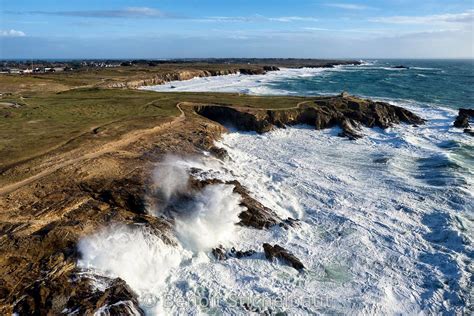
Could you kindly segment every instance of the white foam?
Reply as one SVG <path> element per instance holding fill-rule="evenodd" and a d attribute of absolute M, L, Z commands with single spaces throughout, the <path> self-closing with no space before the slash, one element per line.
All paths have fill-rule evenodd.
<path fill-rule="evenodd" d="M 239 220 L 238 216 L 244 209 L 239 206 L 240 200 L 240 196 L 234 193 L 231 185 L 218 184 L 208 186 L 201 192 L 197 194 L 189 212 L 184 216 L 177 218 L 175 226 L 177 236 L 184 248 L 194 252 L 209 251 L 219 244 L 227 245 L 236 237 L 235 232 L 236 225 Z"/>
<path fill-rule="evenodd" d="M 337 66 L 334 68 L 310 68 L 290 69 L 284 68 L 278 71 L 271 71 L 264 75 L 248 75 L 236 74 L 212 77 L 194 78 L 189 80 L 181 81 L 174 81 L 161 85 L 141 87 L 141 89 L 162 92 L 228 92 L 259 95 L 283 95 L 290 92 L 279 89 L 273 89 L 269 83 L 288 78 L 302 78 L 315 76 L 327 71 L 338 71 L 343 68 Z"/>
<path fill-rule="evenodd" d="M 241 207 L 230 186 L 211 186 L 195 197 L 189 217 L 177 217 L 176 234 L 180 247 L 171 248 L 140 229 L 132 230 L 112 229 L 87 238 L 80 243 L 81 267 L 93 269 L 106 275 L 121 276 L 140 296 L 140 301 L 149 314 L 192 314 L 245 313 L 246 309 L 235 302 L 249 300 L 263 312 L 271 307 L 272 311 L 293 314 L 317 313 L 324 314 L 434 314 L 459 312 L 461 307 L 469 305 L 469 295 L 473 247 L 472 239 L 474 199 L 472 154 L 447 149 L 442 146 L 453 142 L 461 147 L 472 146 L 472 141 L 460 130 L 451 127 L 456 111 L 405 100 L 379 99 L 405 107 L 429 120 L 425 126 L 400 125 L 385 130 L 364 128 L 365 138 L 355 141 L 337 137 L 338 129 L 316 131 L 306 126 L 297 126 L 260 135 L 253 133 L 228 133 L 218 144 L 227 150 L 231 159 L 223 166 L 214 160 L 176 159 L 166 160 L 155 174 L 155 181 L 170 188 L 165 194 L 169 197 L 184 190 L 182 179 L 187 179 L 187 169 L 196 168 L 203 169 L 197 176 L 205 178 L 237 179 L 248 188 L 253 196 L 283 217 L 300 218 L 301 226 L 287 230 L 277 227 L 267 230 L 255 230 L 234 225 Z M 257 91 L 267 77 L 234 75 L 229 77 L 201 78 L 183 84 L 182 91 L 210 91 Z M 280 244 L 300 258 L 307 268 L 306 273 L 298 273 L 292 268 L 265 260 L 262 250 L 263 242 Z M 258 252 L 249 258 L 216 261 L 209 254 L 209 249 L 221 243 L 226 246 L 244 250 L 252 249 Z M 449 169 L 442 165 L 456 162 L 458 167 Z M 147 306 L 146 297 L 157 299 Z M 123 234 L 129 235 L 124 242 L 120 239 Z M 306 306 L 300 299 L 308 299 Z M 285 301 L 278 305 L 278 299 Z"/>
<path fill-rule="evenodd" d="M 157 236 L 142 227 L 138 227 L 132 228 L 121 225 L 116 225 L 80 240 L 78 247 L 81 257 L 77 265 L 84 269 L 91 270 L 99 274 L 109 277 L 119 277 L 126 281 L 129 286 L 136 291 L 142 297 L 148 293 L 154 293 L 160 291 L 171 271 L 179 265 L 185 253 L 180 249 L 167 245 Z"/>

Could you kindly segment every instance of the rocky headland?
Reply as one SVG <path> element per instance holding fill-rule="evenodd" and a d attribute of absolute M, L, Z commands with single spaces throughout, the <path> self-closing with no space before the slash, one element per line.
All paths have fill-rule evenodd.
<path fill-rule="evenodd" d="M 411 124 L 423 124 L 424 120 L 415 114 L 403 108 L 386 103 L 373 101 L 359 98 L 344 93 L 339 96 L 333 97 L 322 97 L 312 101 L 303 101 L 293 108 L 283 109 L 260 109 L 238 108 L 215 105 L 199 105 L 194 108 L 197 113 L 219 123 L 231 125 L 243 131 L 255 131 L 260 134 L 274 129 L 299 124 L 306 124 L 314 127 L 318 130 L 338 126 L 342 129 L 341 135 L 354 140 L 363 136 L 360 131 L 360 126 L 386 128 L 396 124 L 404 123 Z"/>
<path fill-rule="evenodd" d="M 206 151 L 225 161 L 227 153 L 213 144 L 226 130 L 225 125 L 230 123 L 239 129 L 261 133 L 296 124 L 307 124 L 319 129 L 340 126 L 342 136 L 355 139 L 363 136 L 359 126 L 386 128 L 396 124 L 423 124 L 424 120 L 408 110 L 388 104 L 342 94 L 338 96 L 311 98 L 300 102 L 293 107 L 276 109 L 184 102 L 177 104 L 182 115 L 163 126 L 123 139 L 109 150 L 93 154 L 81 153 L 84 159 L 75 158 L 70 164 L 64 162 L 65 157 L 55 157 L 62 163 L 61 168 L 52 168 L 46 163 L 43 172 L 0 193 L 0 249 L 2 256 L 0 263 L 0 313 L 7 314 L 14 312 L 20 314 L 53 315 L 65 312 L 90 315 L 99 310 L 112 314 L 130 315 L 143 313 L 136 295 L 124 281 L 85 273 L 77 267 L 78 256 L 77 243 L 83 237 L 115 224 L 145 227 L 158 236 L 168 245 L 176 243 L 173 234 L 173 208 L 177 208 L 190 197 L 185 194 L 202 191 L 206 186 L 225 182 L 218 179 L 200 179 L 190 177 L 187 193 L 179 196 L 159 215 L 149 213 L 150 205 L 160 199 L 151 199 L 153 186 L 150 173 L 165 155 L 199 155 Z M 234 186 L 234 193 L 240 195 L 243 210 L 239 215 L 239 224 L 254 229 L 281 229 L 298 228 L 297 220 L 281 218 L 271 209 L 253 197 L 251 192 L 235 180 L 224 183 Z M 299 270 L 304 270 L 304 264 L 290 252 L 277 245 L 264 244 L 262 253 L 269 260 L 279 260 Z M 213 252 L 218 259 L 252 256 L 256 250 L 232 251 L 217 248 Z M 92 286 L 98 279 L 109 286 L 104 290 Z M 180 78 L 201 74 L 189 73 Z"/>
<path fill-rule="evenodd" d="M 292 62 L 278 61 L 278 65 L 262 65 L 258 64 L 245 66 L 230 64 L 226 67 L 222 67 L 219 69 L 194 69 L 190 66 L 189 69 L 182 69 L 155 74 L 137 79 L 128 79 L 110 82 L 102 82 L 96 86 L 107 88 L 121 88 L 136 89 L 144 86 L 161 85 L 173 81 L 181 81 L 196 78 L 220 76 L 235 74 L 252 75 L 263 75 L 269 72 L 280 70 L 280 67 L 299 68 L 332 68 L 338 65 L 357 65 L 361 63 L 358 61 L 348 61 L 306 62 L 302 61 L 298 63 Z"/>

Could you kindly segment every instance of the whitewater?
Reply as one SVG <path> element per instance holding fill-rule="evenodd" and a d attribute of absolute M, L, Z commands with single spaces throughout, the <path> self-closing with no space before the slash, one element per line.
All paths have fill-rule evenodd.
<path fill-rule="evenodd" d="M 435 79 L 444 72 L 443 65 L 421 65 L 407 72 L 392 69 L 388 64 L 373 62 L 358 67 L 346 66 L 330 69 L 287 69 L 262 76 L 231 75 L 223 77 L 199 78 L 145 89 L 159 91 L 213 91 L 258 94 L 328 94 L 341 87 L 330 82 L 342 76 L 349 82 L 356 76 L 370 72 L 381 77 L 380 89 L 368 95 L 365 86 L 356 86 L 351 92 L 403 106 L 428 120 L 423 126 L 400 125 L 383 130 L 363 128 L 364 138 L 354 141 L 338 137 L 339 128 L 316 131 L 305 125 L 276 130 L 262 135 L 231 130 L 216 145 L 227 150 L 230 158 L 222 162 L 205 153 L 200 157 L 171 157 L 159 164 L 154 174 L 155 182 L 165 184 L 169 198 L 182 190 L 189 176 L 238 181 L 248 188 L 252 196 L 283 218 L 297 218 L 299 224 L 286 230 L 276 226 L 267 230 L 256 230 L 236 225 L 241 207 L 231 185 L 211 185 L 200 193 L 189 206 L 189 216 L 177 217 L 174 234 L 177 246 L 169 246 L 143 228 L 113 227 L 81 240 L 79 250 L 82 256 L 79 265 L 85 271 L 124 279 L 138 295 L 140 304 L 147 314 L 269 314 L 285 313 L 289 314 L 468 314 L 472 306 L 474 207 L 474 144 L 471 138 L 451 125 L 456 114 L 450 95 L 425 101 L 426 91 L 412 98 L 405 94 L 395 97 L 384 90 L 391 78 L 398 78 L 401 90 L 404 82 L 425 76 Z M 266 260 L 262 248 L 263 243 L 278 244 L 289 250 L 305 264 L 307 270 L 299 272 L 288 266 Z M 247 258 L 218 261 L 211 255 L 211 249 L 220 245 L 241 250 L 256 250 L 255 254 Z M 150 209 L 150 213 L 157 215 L 158 210 Z"/>

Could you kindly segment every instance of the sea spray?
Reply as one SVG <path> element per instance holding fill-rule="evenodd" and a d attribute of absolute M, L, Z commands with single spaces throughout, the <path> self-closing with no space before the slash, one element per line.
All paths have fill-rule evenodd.
<path fill-rule="evenodd" d="M 192 203 L 192 210 L 181 216 L 176 219 L 176 230 L 177 236 L 183 247 L 194 252 L 207 251 L 218 244 L 224 244 L 230 241 L 236 236 L 235 231 L 235 225 L 239 220 L 238 216 L 244 209 L 239 205 L 240 201 L 240 196 L 234 193 L 232 185 L 217 184 L 219 185 L 208 185 L 203 191 L 196 194 Z"/>
<path fill-rule="evenodd" d="M 153 182 L 159 192 L 167 203 L 173 196 L 177 194 L 186 192 L 187 190 L 189 178 L 189 174 L 184 163 L 183 164 L 184 160 L 176 156 L 171 155 L 167 155 L 159 165 L 153 172 Z"/>
<path fill-rule="evenodd" d="M 126 281 L 129 286 L 141 296 L 146 293 L 152 293 L 158 290 L 164 283 L 170 272 L 174 268 L 178 266 L 183 258 L 187 255 L 182 249 L 165 244 L 160 238 L 143 227 L 137 226 L 132 228 L 124 225 L 114 225 L 79 241 L 78 248 L 81 254 L 81 258 L 78 263 L 79 267 L 86 269 L 90 269 L 102 275 L 109 277 L 119 277 Z"/>
<path fill-rule="evenodd" d="M 166 208 L 171 208 L 175 211 L 166 213 L 173 216 L 178 246 L 167 245 L 157 236 L 144 226 L 128 226 L 117 224 L 102 230 L 93 235 L 81 239 L 77 245 L 81 258 L 77 265 L 86 271 L 112 278 L 120 277 L 137 293 L 139 301 L 143 308 L 153 314 L 162 311 L 163 300 L 162 293 L 167 280 L 178 267 L 191 264 L 196 260 L 202 262 L 203 256 L 199 255 L 221 244 L 225 245 L 235 239 L 238 216 L 244 209 L 240 205 L 240 196 L 233 192 L 233 186 L 224 184 L 207 185 L 202 191 L 194 191 L 189 188 L 189 169 L 196 166 L 205 166 L 202 161 L 189 159 L 185 160 L 175 156 L 166 156 L 153 173 L 153 197 L 160 200 L 149 213 L 156 216 L 165 214 Z"/>

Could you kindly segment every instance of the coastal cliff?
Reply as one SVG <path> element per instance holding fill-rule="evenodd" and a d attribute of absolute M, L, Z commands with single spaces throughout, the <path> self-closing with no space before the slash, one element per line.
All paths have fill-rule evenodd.
<path fill-rule="evenodd" d="M 249 74 L 262 74 L 266 72 L 262 69 L 255 70 L 251 69 L 225 69 L 221 70 L 182 70 L 161 74 L 155 75 L 149 78 L 131 80 L 120 82 L 105 83 L 101 87 L 108 88 L 126 88 L 135 89 L 144 86 L 155 85 L 159 85 L 164 84 L 171 81 L 180 81 L 187 80 L 199 77 L 221 76 L 224 75 L 236 74 L 243 71 Z"/>
<path fill-rule="evenodd" d="M 385 103 L 371 101 L 343 94 L 339 96 L 312 98 L 286 98 L 280 109 L 262 108 L 263 104 L 277 103 L 282 98 L 256 97 L 232 95 L 227 97 L 238 106 L 209 105 L 212 99 L 190 102 L 179 102 L 177 106 L 181 113 L 174 121 L 120 138 L 115 146 L 110 139 L 108 152 L 82 147 L 77 156 L 65 152 L 51 160 L 62 162 L 62 167 L 44 167 L 15 189 L 0 196 L 0 207 L 3 211 L 0 226 L 4 238 L 0 246 L 4 259 L 0 264 L 2 275 L 0 279 L 0 312 L 24 314 L 58 314 L 65 310 L 82 314 L 91 314 L 100 309 L 106 309 L 112 314 L 142 314 L 136 295 L 124 280 L 83 273 L 77 265 L 80 255 L 77 248 L 80 239 L 104 228 L 119 224 L 132 228 L 143 227 L 169 245 L 175 244 L 173 233 L 174 218 L 161 213 L 157 216 L 149 212 L 154 195 L 150 196 L 153 186 L 150 173 L 166 155 L 199 155 L 206 150 L 221 158 L 225 157 L 225 151 L 214 148 L 214 142 L 226 131 L 219 123 L 231 122 L 240 129 L 262 133 L 278 127 L 304 123 L 321 129 L 339 125 L 347 137 L 360 136 L 358 125 L 385 128 L 397 123 L 421 124 L 424 120 L 408 110 Z M 190 178 L 189 189 L 184 196 L 177 196 L 177 203 L 170 204 L 168 208 L 177 209 L 191 200 L 190 194 L 198 194 L 209 185 L 221 183 L 234 186 L 233 193 L 240 195 L 240 206 L 244 209 L 238 216 L 240 225 L 257 229 L 282 229 L 299 224 L 290 218 L 282 218 L 274 211 L 253 196 L 250 191 L 237 181 L 224 182 L 216 179 L 200 180 Z M 289 252 L 275 245 L 265 249 L 270 261 L 276 258 L 288 261 L 297 269 L 305 267 Z M 105 290 L 97 289 L 92 286 L 98 279 L 108 286 Z M 99 133 L 90 137 L 100 137 Z M 20 167 L 12 171 L 21 171 Z"/>
<path fill-rule="evenodd" d="M 287 125 L 305 124 L 313 126 L 318 130 L 338 126 L 343 130 L 340 135 L 353 139 L 359 138 L 363 136 L 360 132 L 360 126 L 387 128 L 395 124 L 403 123 L 412 124 L 423 124 L 424 120 L 415 114 L 403 108 L 386 103 L 357 98 L 344 93 L 336 97 L 322 97 L 313 101 L 301 102 L 295 108 L 266 110 L 260 109 L 236 108 L 213 105 L 201 105 L 194 108 L 197 113 L 205 117 L 223 124 L 230 124 L 241 130 L 262 133 L 270 131 L 276 127 L 281 128 Z"/>
<path fill-rule="evenodd" d="M 199 69 L 199 67 L 193 68 L 169 71 L 152 75 L 137 79 L 127 79 L 122 81 L 104 82 L 101 83 L 97 86 L 104 88 L 121 88 L 136 89 L 145 86 L 166 84 L 167 82 L 189 80 L 195 78 L 221 76 L 234 74 L 253 75 L 263 75 L 269 72 L 281 70 L 279 67 L 300 68 L 332 68 L 338 65 L 357 65 L 361 63 L 357 61 L 330 61 L 328 62 L 323 62 L 295 64 L 288 64 L 282 63 L 281 66 L 269 65 L 246 65 L 248 66 L 231 65 L 217 69 Z"/>

